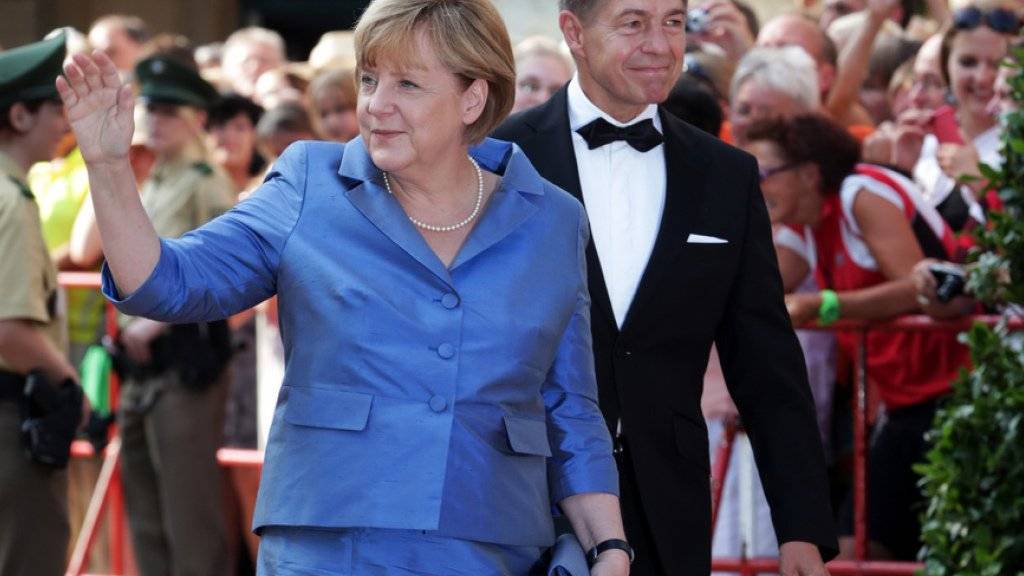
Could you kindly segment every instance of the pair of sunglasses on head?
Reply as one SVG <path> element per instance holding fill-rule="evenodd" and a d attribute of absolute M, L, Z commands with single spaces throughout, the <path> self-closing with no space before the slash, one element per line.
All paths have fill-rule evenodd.
<path fill-rule="evenodd" d="M 970 6 L 956 11 L 954 15 L 954 27 L 960 30 L 971 30 L 983 24 L 997 32 L 1005 34 L 1016 34 L 1020 31 L 1022 23 L 1020 18 L 1014 11 L 1004 8 L 1000 8 L 984 11 L 977 7 Z"/>

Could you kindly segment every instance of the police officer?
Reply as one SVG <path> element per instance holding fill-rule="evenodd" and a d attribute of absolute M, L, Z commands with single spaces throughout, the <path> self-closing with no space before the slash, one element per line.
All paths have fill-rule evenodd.
<path fill-rule="evenodd" d="M 124 317 L 120 339 L 123 356 L 118 363 L 124 376 L 120 407 L 123 475 L 130 531 L 139 568 L 142 576 L 226 574 L 228 549 L 219 470 L 215 455 L 222 442 L 227 380 L 228 329 L 224 322 L 173 326 L 142 318 Z M 139 62 L 135 71 L 145 112 L 142 117 L 146 145 L 157 159 L 141 190 L 142 204 L 160 236 L 177 237 L 231 208 L 234 188 L 228 176 L 208 163 L 204 142 L 205 111 L 219 97 L 215 89 L 198 75 L 193 63 L 158 54 Z"/>
<path fill-rule="evenodd" d="M 65 54 L 65 39 L 64 35 L 0 53 L 0 574 L 6 576 L 63 574 L 69 533 L 66 504 L 67 484 L 66 470 L 30 459 L 22 429 L 26 398 L 26 375 L 33 371 L 50 383 L 66 383 L 77 390 L 77 374 L 66 358 L 66 340 L 55 269 L 44 243 L 37 204 L 26 182 L 26 172 L 33 163 L 50 160 L 69 128 L 54 84 Z M 67 443 L 56 456 L 67 458 Z M 78 425 L 72 413 L 71 430 Z"/>

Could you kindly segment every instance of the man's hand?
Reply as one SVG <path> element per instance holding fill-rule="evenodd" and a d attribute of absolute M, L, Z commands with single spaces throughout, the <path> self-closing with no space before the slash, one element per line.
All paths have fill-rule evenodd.
<path fill-rule="evenodd" d="M 614 549 L 616 550 L 608 550 L 600 554 L 590 571 L 590 576 L 628 576 L 630 567 L 629 558 L 625 551 Z"/>
<path fill-rule="evenodd" d="M 829 576 L 829 572 L 825 567 L 817 546 L 806 542 L 791 541 L 780 545 L 780 576 Z"/>
<path fill-rule="evenodd" d="M 708 17 L 707 26 L 702 32 L 690 33 L 698 41 L 719 45 L 731 61 L 738 61 L 754 44 L 755 40 L 742 13 L 730 0 L 709 0 L 689 9 L 691 10 L 702 9 L 707 11 Z"/>

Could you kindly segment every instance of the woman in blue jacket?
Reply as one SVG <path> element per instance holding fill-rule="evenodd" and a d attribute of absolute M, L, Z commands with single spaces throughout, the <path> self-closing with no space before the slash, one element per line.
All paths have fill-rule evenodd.
<path fill-rule="evenodd" d="M 508 114 L 514 95 L 514 64 L 507 31 L 489 0 L 375 0 L 363 15 L 356 30 L 360 137 L 347 144 L 302 142 L 287 149 L 256 193 L 223 216 L 177 240 L 158 239 L 140 204 L 127 158 L 132 131 L 132 96 L 105 55 L 77 56 L 57 82 L 86 161 L 109 268 L 104 269 L 104 290 L 123 312 L 177 323 L 224 318 L 277 294 L 286 356 L 286 373 L 268 443 L 254 526 L 261 535 L 261 574 L 527 574 L 554 539 L 551 514 L 553 504 L 566 516 L 585 549 L 599 552 L 592 574 L 624 576 L 628 571 L 610 441 L 596 402 L 584 253 L 589 233 L 581 204 L 540 177 L 517 147 L 484 136 Z"/>

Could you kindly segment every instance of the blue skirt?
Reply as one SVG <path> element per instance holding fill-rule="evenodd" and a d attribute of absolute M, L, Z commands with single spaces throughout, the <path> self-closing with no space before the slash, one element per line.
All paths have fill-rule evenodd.
<path fill-rule="evenodd" d="M 263 529 L 259 548 L 257 574 L 264 576 L 526 576 L 539 569 L 542 575 L 544 568 L 539 563 L 544 549 L 540 547 L 501 545 L 446 537 L 418 530 L 369 529 L 364 528 L 338 529 L 270 526 Z"/>

